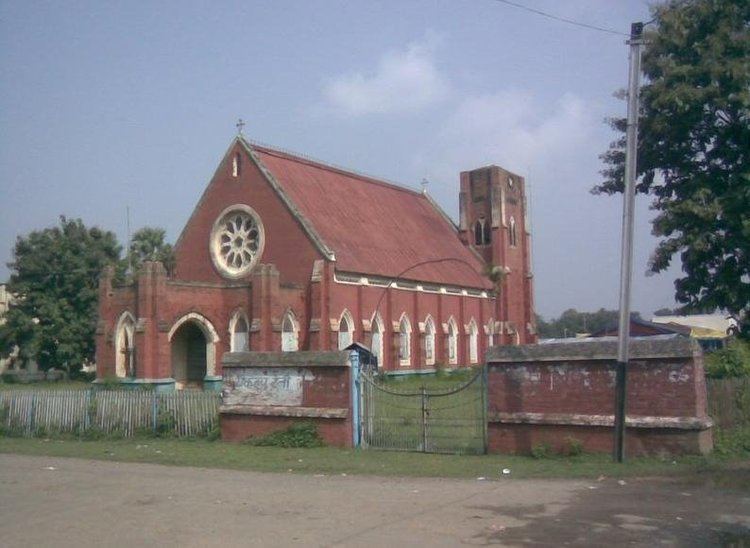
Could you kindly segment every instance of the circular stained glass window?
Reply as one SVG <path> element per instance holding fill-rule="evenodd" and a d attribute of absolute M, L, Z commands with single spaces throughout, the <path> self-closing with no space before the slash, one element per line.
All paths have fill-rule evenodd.
<path fill-rule="evenodd" d="M 222 212 L 215 223 L 211 235 L 211 256 L 215 266 L 219 269 L 224 276 L 236 279 L 248 274 L 262 253 L 264 241 L 263 227 L 257 214 L 253 209 L 246 205 L 238 204 L 229 207 Z"/>

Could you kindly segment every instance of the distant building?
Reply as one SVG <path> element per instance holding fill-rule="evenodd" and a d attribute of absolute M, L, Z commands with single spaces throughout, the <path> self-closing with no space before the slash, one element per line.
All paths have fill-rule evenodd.
<path fill-rule="evenodd" d="M 728 319 L 721 315 L 691 315 L 686 316 L 656 316 L 650 321 L 632 317 L 630 323 L 630 337 L 666 336 L 670 335 L 695 338 L 705 351 L 711 351 L 722 347 L 736 324 L 733 320 Z M 618 336 L 618 325 L 614 324 L 589 336 L 594 338 Z"/>
<path fill-rule="evenodd" d="M 9 358 L 4 359 L 0 359 L 0 373 L 10 370 L 15 371 L 25 371 L 29 373 L 36 373 L 38 369 L 36 361 L 22 362 L 17 359 L 17 350 L 16 348 Z M 0 326 L 5 322 L 5 315 L 9 308 L 12 300 L 10 293 L 7 290 L 6 284 L 0 284 Z"/>
<path fill-rule="evenodd" d="M 661 335 L 673 335 L 690 336 L 690 329 L 680 326 L 662 325 L 635 317 L 631 316 L 630 323 L 630 337 L 645 337 Z M 619 332 L 619 324 L 616 323 L 606 328 L 589 335 L 594 338 L 618 336 Z"/>
<path fill-rule="evenodd" d="M 7 292 L 5 284 L 0 284 L 0 325 L 4 324 L 5 320 L 4 316 L 9 307 L 9 296 Z M 0 358 L 0 373 L 3 373 L 7 368 L 10 360 Z"/>
<path fill-rule="evenodd" d="M 722 314 L 696 314 L 694 315 L 680 315 L 656 316 L 652 318 L 652 322 L 670 327 L 680 327 L 689 330 L 689 335 L 699 341 L 704 350 L 713 350 L 722 347 L 728 338 L 732 336 L 738 330 L 737 321 Z"/>
<path fill-rule="evenodd" d="M 450 368 L 482 363 L 487 346 L 531 343 L 536 340 L 532 287 L 531 258 L 524 179 L 495 165 L 460 173 L 460 220 L 457 226 L 427 194 L 276 149 L 253 144 L 238 135 L 227 151 L 176 243 L 176 267 L 169 277 L 160 263 L 145 263 L 133 284 L 117 288 L 110 273 L 101 277 L 97 354 L 98 377 L 115 376 L 166 387 L 214 386 L 221 380 L 221 354 L 234 350 L 284 351 L 345 349 L 357 341 L 370 348 L 384 371 L 431 370 L 441 364 Z M 491 281 L 487 273 L 501 274 Z"/>

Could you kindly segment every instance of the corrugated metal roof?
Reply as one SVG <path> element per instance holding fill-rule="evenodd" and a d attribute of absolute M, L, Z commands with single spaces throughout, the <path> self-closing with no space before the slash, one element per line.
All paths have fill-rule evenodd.
<path fill-rule="evenodd" d="M 251 145 L 261 163 L 267 168 L 291 200 L 336 255 L 336 270 L 389 277 L 396 277 L 427 282 L 490 289 L 492 284 L 483 276 L 484 263 L 460 241 L 455 227 L 446 220 L 425 195 L 393 184 L 262 146 Z M 450 259 L 443 262 L 411 268 L 420 263 L 440 259 Z"/>

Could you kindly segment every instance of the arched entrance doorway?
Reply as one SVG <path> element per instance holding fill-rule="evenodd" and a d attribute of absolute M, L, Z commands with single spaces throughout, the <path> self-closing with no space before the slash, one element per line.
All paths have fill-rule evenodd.
<path fill-rule="evenodd" d="M 215 330 L 208 320 L 199 314 L 191 313 L 177 321 L 171 329 L 169 337 L 171 348 L 171 363 L 172 375 L 177 389 L 192 388 L 202 388 L 206 379 L 215 376 L 215 344 L 218 340 Z"/>

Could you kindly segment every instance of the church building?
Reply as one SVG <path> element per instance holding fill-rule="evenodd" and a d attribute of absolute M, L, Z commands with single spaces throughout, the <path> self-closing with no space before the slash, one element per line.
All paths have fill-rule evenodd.
<path fill-rule="evenodd" d="M 175 244 L 176 264 L 169 274 L 161 263 L 144 263 L 131 284 L 114 286 L 112 271 L 106 271 L 100 280 L 99 322 L 97 328 L 97 377 L 119 377 L 125 382 L 154 384 L 159 389 L 194 387 L 217 388 L 221 383 L 221 357 L 228 351 L 282 351 L 343 349 L 356 341 L 373 350 L 383 371 L 398 372 L 463 367 L 481 363 L 488 346 L 523 344 L 536 341 L 530 244 L 524 178 L 493 165 L 460 173 L 460 217 L 458 227 L 424 190 L 420 192 L 273 148 L 254 144 L 239 135 L 232 143 Z"/>

